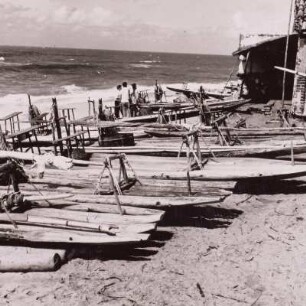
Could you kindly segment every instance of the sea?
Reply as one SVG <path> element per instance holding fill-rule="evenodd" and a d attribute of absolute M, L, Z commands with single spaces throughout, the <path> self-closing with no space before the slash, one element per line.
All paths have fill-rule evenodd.
<path fill-rule="evenodd" d="M 116 86 L 125 81 L 129 84 L 136 83 L 139 90 L 146 90 L 153 95 L 156 80 L 166 92 L 165 99 L 169 102 L 175 98 L 175 94 L 167 89 L 167 86 L 197 90 L 201 85 L 207 90 L 213 91 L 222 90 L 231 75 L 235 78 L 238 62 L 233 56 L 193 54 L 142 52 L 83 49 L 51 48 L 6 46 L 0 46 L 0 118 L 14 111 L 20 111 L 27 112 L 28 106 L 28 93 L 37 107 L 43 111 L 50 109 L 52 98 L 56 97 L 60 107 L 81 107 L 83 117 L 86 108 L 88 99 L 102 99 L 105 105 L 113 105 L 116 95 Z"/>

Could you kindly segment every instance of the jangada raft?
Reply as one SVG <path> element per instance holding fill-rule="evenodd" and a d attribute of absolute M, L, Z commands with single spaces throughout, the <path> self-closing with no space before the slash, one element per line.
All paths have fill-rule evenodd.
<path fill-rule="evenodd" d="M 271 144 L 267 143 L 247 145 L 227 146 L 216 145 L 202 146 L 201 151 L 202 156 L 212 156 L 212 151 L 215 156 L 222 157 L 275 157 L 290 154 L 293 149 L 294 154 L 306 153 L 306 142 L 296 142 L 294 143 L 282 141 L 283 142 L 276 142 Z M 116 154 L 121 153 L 137 155 L 156 156 L 171 156 L 173 157 L 178 156 L 180 143 L 176 141 L 167 139 L 163 142 L 164 146 L 160 147 L 156 146 L 147 146 L 125 147 L 104 147 L 106 148 L 94 147 L 86 148 L 86 153 L 93 153 Z M 185 157 L 186 152 L 182 151 L 180 155 Z"/>
<path fill-rule="evenodd" d="M 67 198 L 72 198 L 72 194 L 64 193 L 42 194 L 40 187 L 36 187 L 36 195 L 25 195 L 19 192 L 20 183 L 27 183 L 30 179 L 16 162 L 9 161 L 0 167 L 1 183 L 6 190 L 0 198 L 0 243 L 7 242 L 18 245 L 22 244 L 47 244 L 52 248 L 55 244 L 59 244 L 64 248 L 71 244 L 100 245 L 111 245 L 135 243 L 149 239 L 150 233 L 155 230 L 158 222 L 163 218 L 164 212 L 159 210 L 136 208 L 126 208 L 120 205 L 120 210 L 114 207 L 94 207 L 88 203 L 88 199 L 84 198 L 87 203 L 86 207 L 73 202 L 67 205 Z M 64 157 L 38 156 L 27 153 L 3 151 L 1 157 L 35 161 L 38 165 L 36 173 L 41 180 L 45 174 L 45 166 L 55 165 L 59 168 L 67 170 L 74 162 Z M 14 192 L 7 193 L 8 188 L 6 185 L 12 180 Z M 51 252 L 48 256 L 52 262 L 55 253 Z M 49 270 L 50 264 L 41 268 Z M 0 270 L 6 270 L 0 263 Z M 52 203 L 53 199 L 58 202 Z"/>
<path fill-rule="evenodd" d="M 280 161 L 267 159 L 251 158 L 244 159 L 236 158 L 225 159 L 220 158 L 217 162 L 211 160 L 207 162 L 203 169 L 199 170 L 189 171 L 190 180 L 209 181 L 217 180 L 215 181 L 234 181 L 256 179 L 284 179 L 305 176 L 306 174 L 306 164 L 299 164 L 293 165 L 287 161 Z M 159 171 L 153 172 L 149 169 L 142 169 L 142 172 L 138 171 L 139 175 L 144 177 L 151 178 L 169 180 L 186 180 L 187 176 L 187 171 L 177 171 L 173 170 L 165 171 Z"/>

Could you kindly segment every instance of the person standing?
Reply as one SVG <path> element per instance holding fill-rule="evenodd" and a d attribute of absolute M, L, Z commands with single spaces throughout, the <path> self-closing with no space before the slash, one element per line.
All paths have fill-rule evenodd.
<path fill-rule="evenodd" d="M 117 96 L 115 100 L 115 106 L 114 108 L 115 118 L 118 119 L 120 118 L 121 102 L 122 98 L 122 87 L 121 85 L 117 85 Z"/>
<path fill-rule="evenodd" d="M 134 83 L 132 84 L 131 85 L 132 89 L 132 93 L 130 95 L 130 105 L 131 117 L 136 117 L 138 110 L 137 100 L 138 101 L 137 85 L 138 84 Z"/>
<path fill-rule="evenodd" d="M 155 97 L 155 102 L 157 103 L 162 102 L 162 98 L 164 93 L 162 89 L 161 85 L 158 84 L 157 80 L 156 80 L 154 93 Z"/>
<path fill-rule="evenodd" d="M 122 113 L 123 117 L 129 117 L 130 115 L 129 95 L 129 91 L 127 87 L 127 82 L 123 82 L 122 85 L 121 102 L 122 109 Z"/>

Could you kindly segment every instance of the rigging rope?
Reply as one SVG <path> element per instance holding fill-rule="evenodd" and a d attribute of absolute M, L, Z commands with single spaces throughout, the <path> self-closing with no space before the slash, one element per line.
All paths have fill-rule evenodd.
<path fill-rule="evenodd" d="M 237 66 L 237 62 L 239 61 L 236 61 L 233 66 L 230 74 L 226 82 L 222 91 L 220 92 L 223 93 L 224 93 L 226 88 L 226 87 L 232 78 L 233 72 L 234 74 L 234 70 Z"/>

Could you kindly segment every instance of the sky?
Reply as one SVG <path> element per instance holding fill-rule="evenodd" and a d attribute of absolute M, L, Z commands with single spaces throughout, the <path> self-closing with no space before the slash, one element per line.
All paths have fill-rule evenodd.
<path fill-rule="evenodd" d="M 291 0 L 13 0 L 0 0 L 0 45 L 20 45 L 24 46 L 61 47 L 121 50 L 213 54 L 230 54 L 237 49 L 239 41 L 239 34 L 269 33 L 270 34 L 287 34 L 290 6 Z"/>

